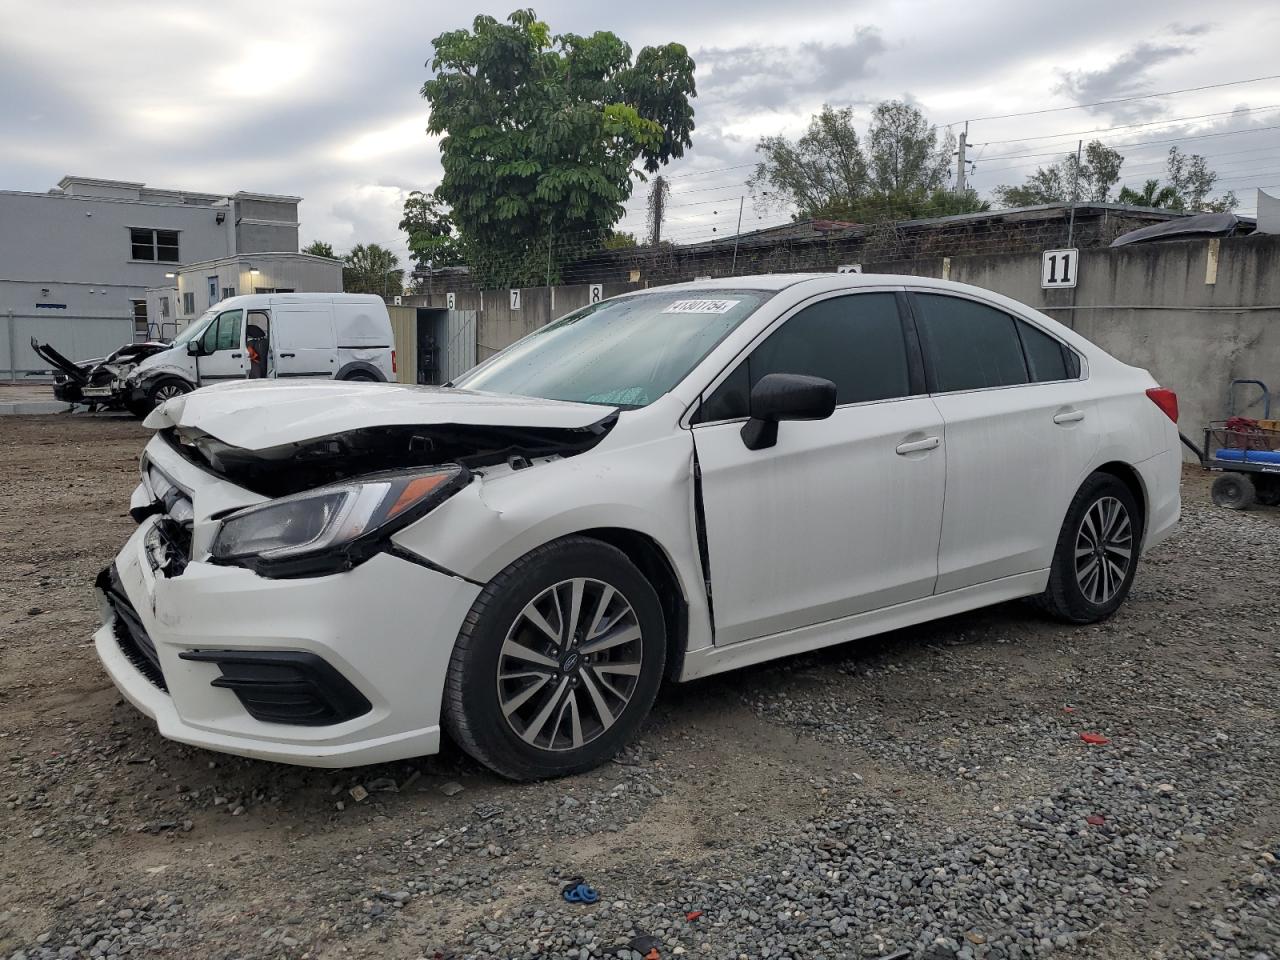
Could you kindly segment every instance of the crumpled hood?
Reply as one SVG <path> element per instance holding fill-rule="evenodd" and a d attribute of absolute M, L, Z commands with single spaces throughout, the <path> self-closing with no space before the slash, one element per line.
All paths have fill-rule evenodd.
<path fill-rule="evenodd" d="M 254 451 L 376 426 L 439 425 L 524 427 L 580 429 L 602 421 L 616 411 L 612 407 L 439 387 L 323 380 L 246 380 L 214 385 L 174 398 L 153 411 L 143 423 L 150 428 L 186 427 L 196 429 L 234 446 Z"/>

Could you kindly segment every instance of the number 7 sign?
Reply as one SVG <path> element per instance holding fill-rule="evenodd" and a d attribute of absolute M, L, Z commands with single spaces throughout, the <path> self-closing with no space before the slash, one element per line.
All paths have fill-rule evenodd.
<path fill-rule="evenodd" d="M 1077 285 L 1078 265 L 1078 250 L 1074 248 L 1043 251 L 1042 257 L 1041 287 L 1045 289 L 1056 288 L 1073 288 Z"/>

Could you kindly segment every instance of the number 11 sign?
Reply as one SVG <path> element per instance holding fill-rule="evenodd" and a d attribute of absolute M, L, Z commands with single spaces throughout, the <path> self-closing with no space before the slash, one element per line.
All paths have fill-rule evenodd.
<path fill-rule="evenodd" d="M 1078 250 L 1074 248 L 1043 251 L 1042 257 L 1041 287 L 1046 289 L 1053 288 L 1074 288 L 1077 283 L 1078 261 Z"/>

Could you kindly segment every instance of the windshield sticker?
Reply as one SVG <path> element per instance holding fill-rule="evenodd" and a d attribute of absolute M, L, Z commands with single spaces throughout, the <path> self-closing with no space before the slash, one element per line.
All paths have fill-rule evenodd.
<path fill-rule="evenodd" d="M 661 312 L 665 313 L 710 314 L 725 314 L 742 301 L 734 299 L 688 299 L 673 302 Z"/>

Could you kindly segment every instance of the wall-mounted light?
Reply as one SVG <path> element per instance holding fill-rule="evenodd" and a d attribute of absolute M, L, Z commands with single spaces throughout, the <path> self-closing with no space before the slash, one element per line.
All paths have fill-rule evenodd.
<path fill-rule="evenodd" d="M 226 218 L 225 211 L 218 211 L 215 216 L 215 222 L 220 225 L 224 223 Z"/>
<path fill-rule="evenodd" d="M 259 268 L 253 266 L 249 266 L 249 273 L 255 275 L 259 274 L 260 272 Z"/>
<path fill-rule="evenodd" d="M 167 272 L 163 275 L 168 279 L 174 279 L 176 276 L 176 274 L 172 272 Z"/>

